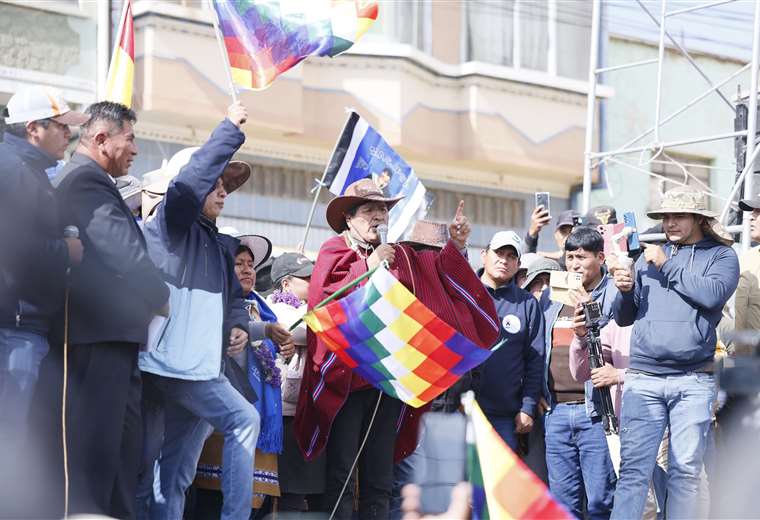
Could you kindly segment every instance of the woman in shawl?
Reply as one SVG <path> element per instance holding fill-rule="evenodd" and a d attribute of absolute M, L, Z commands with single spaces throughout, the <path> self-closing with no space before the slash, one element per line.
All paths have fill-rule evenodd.
<path fill-rule="evenodd" d="M 281 381 L 280 371 L 275 363 L 278 353 L 287 359 L 293 356 L 294 348 L 290 333 L 279 322 L 265 300 L 253 291 L 256 279 L 256 268 L 267 260 L 271 252 L 271 242 L 264 237 L 256 235 L 241 236 L 232 230 L 227 234 L 236 235 L 240 242 L 235 255 L 235 271 L 245 296 L 252 322 L 259 324 L 251 327 L 251 342 L 246 349 L 225 362 L 225 374 L 235 388 L 255 406 L 261 418 L 261 427 L 255 456 L 253 509 L 261 509 L 266 497 L 280 497 L 277 456 L 282 450 L 282 411 L 280 387 Z M 214 433 L 207 442 L 199 462 L 196 483 L 201 487 L 218 489 L 218 482 L 209 483 L 215 473 L 221 474 L 220 465 L 223 439 Z"/>

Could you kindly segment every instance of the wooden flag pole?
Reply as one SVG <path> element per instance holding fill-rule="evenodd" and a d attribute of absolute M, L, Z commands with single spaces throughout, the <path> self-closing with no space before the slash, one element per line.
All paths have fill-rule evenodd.
<path fill-rule="evenodd" d="M 212 2 L 214 0 L 206 0 L 207 7 L 212 13 L 212 21 L 219 50 L 222 56 L 232 100 L 233 103 L 238 102 L 237 90 L 232 77 L 231 68 L 229 61 L 229 57 L 224 43 L 223 36 L 220 29 L 218 16 Z"/>

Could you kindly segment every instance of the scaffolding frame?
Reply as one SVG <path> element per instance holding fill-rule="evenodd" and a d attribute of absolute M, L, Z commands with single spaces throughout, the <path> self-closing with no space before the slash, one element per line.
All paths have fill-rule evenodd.
<path fill-rule="evenodd" d="M 760 60 L 760 0 L 754 0 L 754 7 L 751 61 L 715 84 L 688 52 L 667 30 L 667 18 L 738 1 L 734 0 L 720 0 L 671 11 L 667 10 L 668 0 L 662 0 L 659 17 L 655 16 L 641 0 L 636 0 L 637 4 L 659 29 L 658 58 L 599 68 L 599 46 L 602 35 L 601 18 L 602 0 L 593 0 L 585 135 L 582 210 L 586 214 L 590 208 L 593 169 L 610 162 L 631 167 L 635 170 L 652 175 L 652 173 L 620 160 L 618 156 L 651 152 L 650 162 L 664 155 L 668 160 L 686 171 L 682 164 L 664 154 L 665 149 L 704 142 L 747 137 L 744 168 L 736 180 L 720 215 L 720 221 L 724 224 L 744 181 L 743 197 L 748 198 L 754 196 L 753 175 L 754 163 L 760 149 L 755 138 L 758 127 L 757 113 L 758 101 L 758 64 Z M 606 72 L 628 69 L 657 63 L 656 91 L 653 126 L 615 150 L 592 150 L 596 126 L 596 92 L 600 75 Z M 660 127 L 714 93 L 735 113 L 735 107 L 719 89 L 746 70 L 751 68 L 747 130 L 689 138 L 665 142 L 660 140 Z M 662 84 L 666 39 L 682 54 L 696 71 L 706 82 L 709 88 L 674 112 L 664 117 L 661 112 Z M 741 232 L 741 248 L 743 252 L 750 247 L 749 218 L 746 214 L 742 226 L 730 226 L 730 231 Z M 646 145 L 634 146 L 652 133 L 652 140 Z"/>

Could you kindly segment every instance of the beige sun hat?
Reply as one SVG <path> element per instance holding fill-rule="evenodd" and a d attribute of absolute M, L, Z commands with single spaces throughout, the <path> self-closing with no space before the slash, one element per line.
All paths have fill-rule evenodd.
<path fill-rule="evenodd" d="M 657 220 L 661 220 L 665 214 L 683 213 L 687 213 L 699 215 L 709 218 L 716 218 L 718 214 L 708 209 L 707 198 L 704 193 L 688 186 L 678 186 L 667 191 L 663 194 L 660 208 L 651 211 L 646 214 L 651 218 Z"/>
<path fill-rule="evenodd" d="M 698 215 L 706 217 L 703 227 L 703 232 L 725 245 L 730 246 L 734 240 L 717 219 L 718 213 L 709 210 L 706 196 L 703 192 L 687 186 L 679 186 L 666 191 L 663 195 L 660 208 L 646 213 L 651 219 L 660 220 L 667 214 L 685 213 Z"/>
<path fill-rule="evenodd" d="M 143 186 L 142 209 L 143 221 L 147 218 L 161 201 L 166 192 L 171 181 L 188 162 L 193 155 L 200 147 L 189 147 L 181 150 L 174 154 L 169 161 L 160 168 L 147 173 L 143 177 Z M 251 174 L 251 167 L 247 162 L 233 160 L 228 163 L 222 175 L 223 183 L 228 194 L 236 190 L 248 180 Z"/>

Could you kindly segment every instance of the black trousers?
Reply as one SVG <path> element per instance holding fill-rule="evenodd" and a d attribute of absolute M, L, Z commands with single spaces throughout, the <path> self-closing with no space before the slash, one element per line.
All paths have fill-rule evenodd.
<path fill-rule="evenodd" d="M 66 433 L 68 454 L 69 492 L 69 514 L 99 514 L 121 519 L 135 518 L 135 498 L 142 446 L 142 431 L 140 410 L 141 382 L 137 363 L 138 345 L 133 343 L 110 342 L 69 346 Z M 39 435 L 39 459 L 36 464 L 39 486 L 38 506 L 43 516 L 60 517 L 63 512 L 63 468 L 61 423 L 62 369 L 62 348 L 58 347 L 46 361 L 35 400 L 36 406 L 34 424 Z"/>
<path fill-rule="evenodd" d="M 339 519 L 351 519 L 354 501 L 355 476 L 348 474 L 369 425 L 380 391 L 372 388 L 351 393 L 334 420 L 327 446 L 327 467 L 326 488 L 323 507 L 329 513 L 335 505 L 346 480 L 351 477 L 342 498 L 335 517 Z M 359 488 L 359 516 L 362 520 L 379 519 L 386 520 L 389 515 L 389 504 L 393 483 L 393 458 L 397 424 L 402 405 L 400 401 L 383 394 L 376 416 L 371 426 L 369 436 L 358 462 Z"/>

